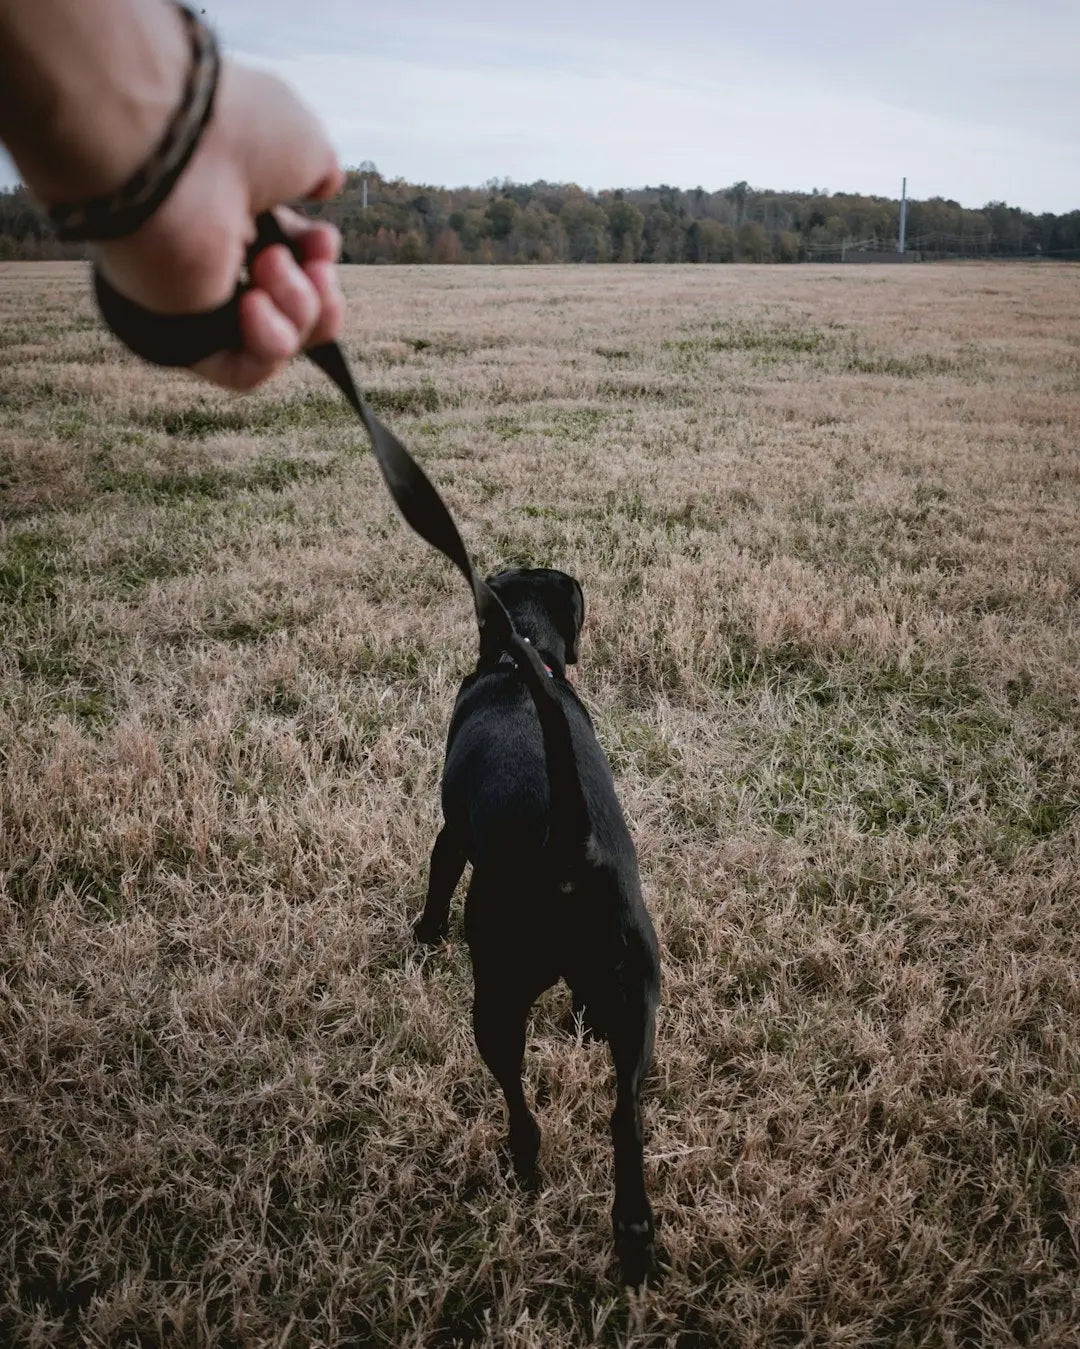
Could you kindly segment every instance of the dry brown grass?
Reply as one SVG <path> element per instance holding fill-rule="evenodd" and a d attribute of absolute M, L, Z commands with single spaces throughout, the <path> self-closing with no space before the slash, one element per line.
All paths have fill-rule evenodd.
<path fill-rule="evenodd" d="M 1042 267 L 351 270 L 351 338 L 362 382 L 444 488 L 481 563 L 549 562 L 581 577 L 589 610 L 579 682 L 616 768 L 664 953 L 664 1005 L 646 1108 L 650 1177 L 668 1269 L 640 1299 L 619 1291 L 609 1249 L 611 1081 L 605 1050 L 559 1033 L 564 999 L 550 994 L 536 1014 L 527 1070 L 544 1130 L 542 1192 L 517 1193 L 501 1156 L 502 1100 L 471 1047 L 464 944 L 423 959 L 408 940 L 423 895 L 446 717 L 475 642 L 461 580 L 398 522 L 345 407 L 305 368 L 241 402 L 127 361 L 98 333 L 78 267 L 0 267 L 0 474 L 3 480 L 0 911 L 0 1339 L 13 1344 L 636 1345 L 1075 1345 L 1080 1331 L 1080 1088 L 1077 840 L 1080 547 L 1080 269 Z"/>

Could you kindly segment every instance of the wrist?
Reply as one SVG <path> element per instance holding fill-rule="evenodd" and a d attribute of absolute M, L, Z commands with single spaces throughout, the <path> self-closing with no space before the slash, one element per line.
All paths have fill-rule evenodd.
<path fill-rule="evenodd" d="M 173 4 L 126 0 L 90 5 L 84 0 L 37 0 L 35 20 L 29 22 L 25 0 L 0 0 L 5 52 L 0 70 L 0 134 L 30 189 L 49 206 L 84 200 L 114 191 L 130 177 L 154 147 L 182 95 L 188 60 L 188 46 L 180 13 Z"/>

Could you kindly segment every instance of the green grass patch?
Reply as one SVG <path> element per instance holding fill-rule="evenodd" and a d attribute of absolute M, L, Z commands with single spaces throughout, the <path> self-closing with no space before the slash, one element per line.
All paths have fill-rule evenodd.
<path fill-rule="evenodd" d="M 905 357 L 881 353 L 862 353 L 853 351 L 844 359 L 844 368 L 851 373 L 907 379 L 918 379 L 932 376 L 952 374 L 956 372 L 957 366 L 954 361 L 927 352 Z"/>
<path fill-rule="evenodd" d="M 436 412 L 449 402 L 431 381 L 425 380 L 418 385 L 395 388 L 371 388 L 362 395 L 376 413 L 386 415 L 421 415 Z"/>
<path fill-rule="evenodd" d="M 37 529 L 12 530 L 0 545 L 0 604 L 23 608 L 52 603 L 56 600 L 61 583 L 61 577 L 70 561 L 68 545 L 54 533 Z"/>
<path fill-rule="evenodd" d="M 182 438 L 197 439 L 220 433 L 241 432 L 259 434 L 344 425 L 356 418 L 353 412 L 337 392 L 322 389 L 308 391 L 286 399 L 254 398 L 218 402 L 202 399 L 185 406 L 158 406 L 132 420 L 135 425 Z"/>
<path fill-rule="evenodd" d="M 296 458 L 274 458 L 266 457 L 240 470 L 212 467 L 199 470 L 173 470 L 158 472 L 146 469 L 106 469 L 97 476 L 96 485 L 101 492 L 122 494 L 155 501 L 167 501 L 193 497 L 220 500 L 244 491 L 281 492 L 296 484 L 321 480 L 340 471 L 340 462 L 315 461 Z"/>
<path fill-rule="evenodd" d="M 754 324 L 739 324 L 724 320 L 713 324 L 713 336 L 701 336 L 664 341 L 662 349 L 696 357 L 710 353 L 742 351 L 789 356 L 800 356 L 818 351 L 826 341 L 825 334 L 815 329 L 796 329 L 783 326 L 774 327 Z"/>
<path fill-rule="evenodd" d="M 197 439 L 220 433 L 248 432 L 254 435 L 279 434 L 294 430 L 315 430 L 354 425 L 359 429 L 355 412 L 337 391 L 318 389 L 288 398 L 276 400 L 255 398 L 219 403 L 202 400 L 184 407 L 157 407 L 135 419 L 134 424 L 182 438 Z M 374 387 L 363 393 L 365 400 L 378 414 L 419 415 L 438 411 L 446 401 L 432 382 L 426 380 L 417 385 L 398 388 Z"/>
<path fill-rule="evenodd" d="M 575 407 L 553 407 L 542 404 L 521 414 L 492 414 L 484 418 L 484 429 L 495 434 L 501 440 L 511 440 L 526 434 L 551 436 L 564 441 L 583 442 L 591 439 L 618 414 L 614 409 L 585 404 Z"/>

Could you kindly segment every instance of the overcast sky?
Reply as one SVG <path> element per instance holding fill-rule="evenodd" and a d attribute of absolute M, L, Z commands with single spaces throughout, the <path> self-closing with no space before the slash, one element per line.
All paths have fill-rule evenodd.
<path fill-rule="evenodd" d="M 903 174 L 911 197 L 947 196 L 973 207 L 998 198 L 1034 211 L 1080 208 L 1080 4 L 1075 0 L 914 0 L 894 5 L 844 0 L 680 0 L 537 0 L 533 3 L 405 0 L 397 6 L 334 0 L 201 0 L 229 52 L 288 77 L 325 119 L 344 164 L 373 160 L 384 174 L 437 185 L 476 185 L 490 179 L 573 181 L 590 188 L 666 183 L 715 189 L 745 178 L 757 188 L 845 190 L 897 196 Z"/>

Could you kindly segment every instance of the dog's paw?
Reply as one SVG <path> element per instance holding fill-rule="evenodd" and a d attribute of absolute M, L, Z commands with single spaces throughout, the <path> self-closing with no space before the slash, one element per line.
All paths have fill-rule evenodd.
<path fill-rule="evenodd" d="M 651 1212 L 644 1219 L 632 1222 L 616 1218 L 614 1224 L 614 1240 L 624 1283 L 637 1290 L 653 1272 L 655 1264 L 655 1224 Z"/>
<path fill-rule="evenodd" d="M 421 917 L 413 926 L 413 935 L 416 943 L 426 946 L 436 946 L 445 941 L 448 935 L 448 924 L 442 924 L 430 922 Z"/>

